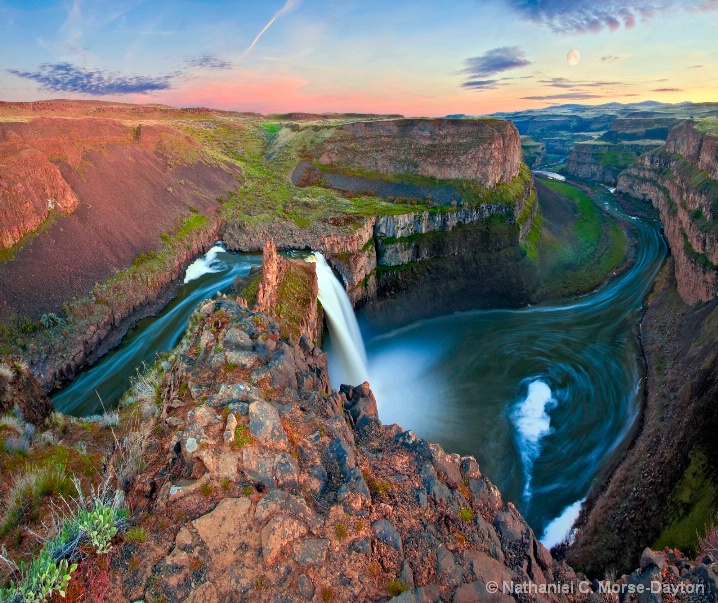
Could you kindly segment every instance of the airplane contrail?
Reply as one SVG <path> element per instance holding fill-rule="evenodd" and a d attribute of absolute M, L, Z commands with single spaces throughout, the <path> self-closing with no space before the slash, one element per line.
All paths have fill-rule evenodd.
<path fill-rule="evenodd" d="M 287 0 L 283 7 L 273 15 L 269 21 L 258 34 L 246 50 L 242 54 L 239 58 L 240 62 L 251 52 L 265 32 L 268 30 L 277 19 L 292 10 L 301 0 Z"/>

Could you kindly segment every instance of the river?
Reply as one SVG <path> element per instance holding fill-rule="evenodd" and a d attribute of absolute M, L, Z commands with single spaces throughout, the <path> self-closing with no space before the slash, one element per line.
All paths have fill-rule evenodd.
<path fill-rule="evenodd" d="M 627 216 L 607 190 L 594 189 L 597 198 L 614 217 L 631 222 L 637 237 L 635 262 L 629 269 L 591 293 L 581 297 L 519 309 L 476 310 L 415 322 L 389 332 L 375 334 L 366 322 L 362 325 L 369 363 L 370 382 L 378 401 L 380 417 L 384 423 L 396 423 L 432 442 L 439 442 L 447 451 L 475 455 L 482 470 L 500 490 L 505 500 L 513 501 L 536 532 L 549 545 L 559 542 L 571 525 L 594 480 L 624 442 L 639 412 L 642 366 L 637 331 L 643 299 L 651 287 L 667 251 L 659 223 Z"/>
<path fill-rule="evenodd" d="M 635 260 L 631 268 L 587 296 L 515 310 L 497 309 L 460 313 L 412 323 L 390 332 L 378 333 L 363 325 L 372 387 L 377 397 L 382 422 L 399 424 L 430 441 L 439 443 L 448 451 L 474 455 L 486 475 L 500 488 L 505 500 L 514 501 L 536 532 L 551 544 L 563 535 L 597 476 L 625 439 L 637 416 L 642 369 L 636 334 L 642 302 L 667 252 L 658 223 L 626 216 L 607 190 L 596 192 L 610 213 L 633 224 L 637 239 Z M 230 287 L 234 280 L 262 262 L 259 255 L 233 254 L 216 247 L 188 268 L 189 281 L 181 286 L 172 302 L 157 316 L 142 320 L 124 339 L 119 347 L 52 396 L 58 411 L 80 416 L 101 412 L 100 396 L 107 408 L 113 407 L 142 363 L 152 363 L 158 352 L 170 350 L 184 333 L 190 315 L 200 301 Z"/>
<path fill-rule="evenodd" d="M 186 329 L 189 317 L 201 301 L 217 293 L 226 291 L 237 277 L 246 275 L 252 267 L 261 265 L 261 255 L 229 253 L 217 245 L 188 267 L 184 283 L 179 288 L 175 297 L 158 315 L 144 319 L 128 332 L 120 346 L 110 352 L 96 364 L 59 390 L 50 398 L 58 411 L 78 416 L 85 416 L 102 412 L 104 408 L 114 408 L 122 394 L 130 385 L 130 379 L 143 364 L 152 365 L 158 353 L 170 351 L 179 341 Z"/>

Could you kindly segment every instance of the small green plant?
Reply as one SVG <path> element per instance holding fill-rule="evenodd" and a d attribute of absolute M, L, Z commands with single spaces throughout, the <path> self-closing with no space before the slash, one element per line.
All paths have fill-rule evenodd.
<path fill-rule="evenodd" d="M 335 535 L 339 540 L 343 540 L 347 537 L 348 533 L 346 525 L 342 522 L 338 522 L 335 527 Z"/>
<path fill-rule="evenodd" d="M 255 493 L 255 489 L 253 486 L 249 485 L 243 488 L 242 492 L 245 497 L 248 497 Z"/>
<path fill-rule="evenodd" d="M 113 504 L 98 500 L 94 504 L 92 509 L 80 509 L 75 519 L 78 527 L 84 534 L 99 555 L 110 551 L 112 547 L 111 540 L 118 533 L 119 525 L 127 518 L 127 511 L 119 508 Z"/>
<path fill-rule="evenodd" d="M 223 478 L 220 483 L 220 487 L 225 491 L 229 490 L 231 486 L 232 481 L 228 478 Z"/>
<path fill-rule="evenodd" d="M 325 603 L 329 602 L 330 601 L 334 598 L 334 593 L 335 595 L 333 588 L 329 587 L 324 587 L 321 592 L 321 600 Z"/>
<path fill-rule="evenodd" d="M 386 588 L 388 594 L 393 597 L 398 596 L 405 592 L 409 590 L 409 588 L 404 582 L 399 579 L 392 579 L 387 583 Z"/>
<path fill-rule="evenodd" d="M 200 486 L 200 491 L 201 493 L 205 498 L 209 498 L 212 494 L 213 490 L 212 485 L 206 482 Z"/>
<path fill-rule="evenodd" d="M 22 563 L 19 568 L 21 577 L 18 583 L 11 585 L 9 589 L 0 589 L 0 601 L 21 601 L 25 603 L 39 603 L 45 601 L 57 592 L 64 599 L 72 573 L 78 568 L 76 563 L 71 564 L 65 559 L 56 561 L 47 550 L 42 550 L 38 556 L 27 567 Z"/>
<path fill-rule="evenodd" d="M 462 520 L 468 522 L 468 521 L 472 521 L 474 518 L 474 514 L 472 510 L 468 508 L 461 508 L 460 511 L 460 516 Z"/>
<path fill-rule="evenodd" d="M 252 444 L 254 440 L 251 434 L 247 425 L 241 424 L 236 427 L 235 432 L 235 437 L 232 445 L 236 448 L 241 448 L 247 445 Z"/>
<path fill-rule="evenodd" d="M 132 543 L 130 542 L 143 543 L 146 541 L 147 535 L 145 529 L 141 527 L 133 527 L 128 529 L 124 536 L 125 542 Z"/>

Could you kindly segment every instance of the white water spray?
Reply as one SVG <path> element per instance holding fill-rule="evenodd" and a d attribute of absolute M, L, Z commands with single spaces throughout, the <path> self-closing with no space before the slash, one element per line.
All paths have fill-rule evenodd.
<path fill-rule="evenodd" d="M 333 379 L 335 388 L 342 384 L 357 385 L 368 379 L 367 360 L 363 341 L 354 312 L 349 299 L 342 285 L 335 276 L 322 254 L 315 252 L 306 260 L 316 263 L 319 293 L 318 298 L 326 315 L 329 332 L 339 360 L 340 367 Z"/>
<path fill-rule="evenodd" d="M 544 382 L 540 380 L 535 380 L 529 383 L 526 398 L 516 405 L 511 413 L 517 432 L 519 446 L 526 476 L 526 484 L 524 490 L 524 497 L 528 500 L 531 495 L 531 475 L 534 462 L 540 453 L 542 439 L 551 433 L 550 418 L 548 411 L 555 407 L 556 401 L 553 397 L 550 387 Z"/>
<path fill-rule="evenodd" d="M 582 505 L 586 498 L 584 498 L 566 507 L 558 517 L 553 520 L 547 525 L 541 538 L 541 542 L 549 549 L 563 542 L 568 538 L 571 543 L 572 537 L 571 531 L 575 522 L 578 518 Z"/>
<path fill-rule="evenodd" d="M 223 263 L 216 258 L 218 254 L 225 251 L 220 242 L 216 243 L 212 248 L 208 250 L 206 254 L 194 261 L 186 270 L 184 281 L 185 284 L 202 276 L 203 274 L 219 272 L 223 267 Z"/>

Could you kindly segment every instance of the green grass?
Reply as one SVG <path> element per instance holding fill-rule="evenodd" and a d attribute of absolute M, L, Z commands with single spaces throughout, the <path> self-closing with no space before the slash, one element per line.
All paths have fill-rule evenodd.
<path fill-rule="evenodd" d="M 531 232 L 528 239 L 534 245 L 537 237 L 541 269 L 541 296 L 556 297 L 574 294 L 591 290 L 600 284 L 608 275 L 622 264 L 628 251 L 628 241 L 625 234 L 614 221 L 604 214 L 585 192 L 567 183 L 549 180 L 543 180 L 545 185 L 572 203 L 576 209 L 576 219 L 557 237 L 551 234 L 544 223 L 539 236 Z"/>
<path fill-rule="evenodd" d="M 667 524 L 651 548 L 661 550 L 666 546 L 677 548 L 689 555 L 695 555 L 698 543 L 698 534 L 702 534 L 705 527 L 715 516 L 718 505 L 718 486 L 709 473 L 707 455 L 699 449 L 694 449 L 690 455 L 690 463 L 682 478 L 675 486 L 667 502 L 668 516 Z"/>

